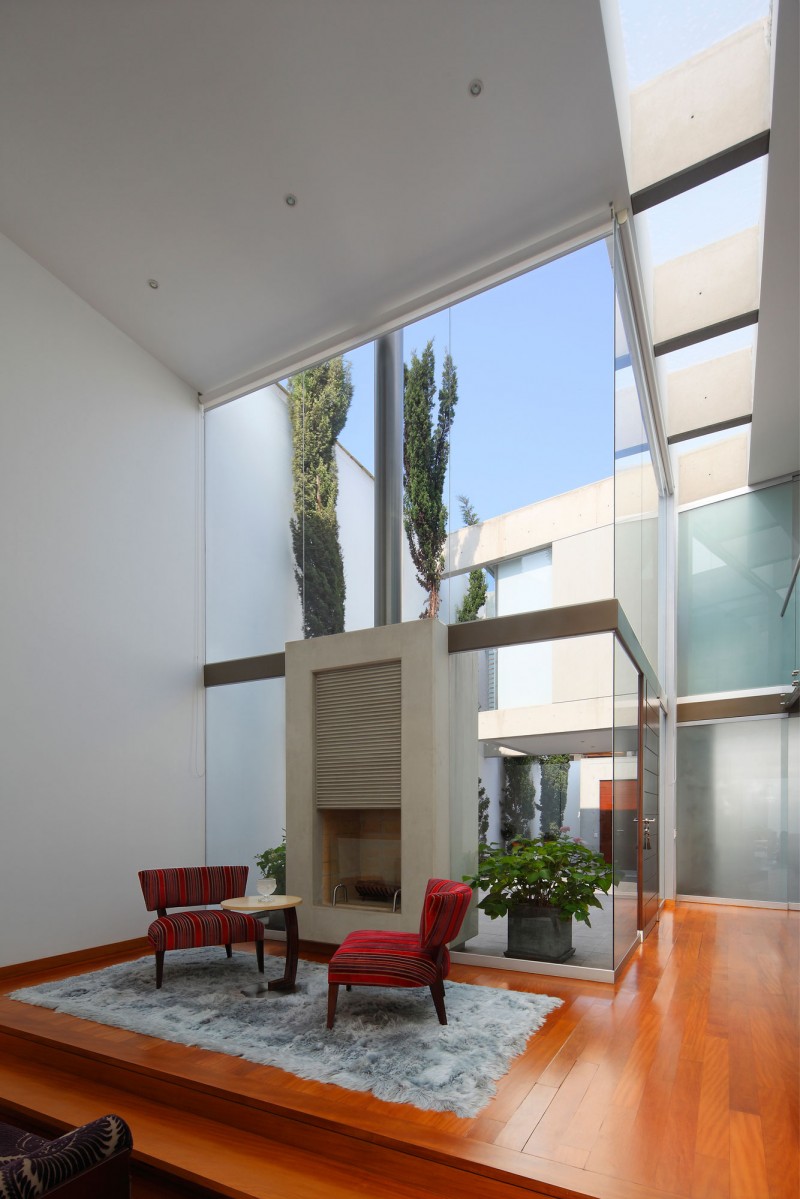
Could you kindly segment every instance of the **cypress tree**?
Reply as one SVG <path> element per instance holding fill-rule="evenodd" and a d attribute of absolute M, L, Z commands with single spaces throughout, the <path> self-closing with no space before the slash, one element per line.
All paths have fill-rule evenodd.
<path fill-rule="evenodd" d="M 421 618 L 435 618 L 439 609 L 441 580 L 444 568 L 447 510 L 442 500 L 449 456 L 449 439 L 457 398 L 457 377 L 450 353 L 446 354 L 443 362 L 442 383 L 438 395 L 438 413 L 435 428 L 433 424 L 433 408 L 436 389 L 433 344 L 430 340 L 421 356 L 412 353 L 411 364 L 405 370 L 404 405 L 404 525 L 418 582 L 428 595 Z"/>
<path fill-rule="evenodd" d="M 469 572 L 467 591 L 463 600 L 457 611 L 456 620 L 460 623 L 474 621 L 478 616 L 479 611 L 485 605 L 487 594 L 487 584 L 484 569 L 477 569 Z M 459 495 L 458 498 L 461 509 L 462 518 L 466 526 L 471 526 L 479 523 L 479 519 L 468 499 L 465 495 Z"/>
<path fill-rule="evenodd" d="M 338 494 L 338 476 L 335 454 L 336 441 L 345 424 L 353 392 L 350 367 L 340 356 L 291 378 L 288 385 L 292 440 L 292 457 L 294 513 L 289 524 L 295 563 L 295 575 L 303 611 L 303 633 L 305 638 L 341 632 L 344 627 L 345 581 L 336 510 Z"/>
<path fill-rule="evenodd" d="M 535 798 L 536 792 L 532 777 L 532 766 L 536 760 L 535 756 L 504 757 L 504 768 L 506 781 L 501 793 L 500 816 L 500 827 L 501 837 L 507 849 L 516 838 L 522 837 L 527 838 L 531 836 L 531 827 L 536 808 Z"/>
<path fill-rule="evenodd" d="M 540 827 L 542 837 L 549 839 L 557 837 L 562 826 L 567 799 L 567 790 L 570 759 L 568 754 L 540 756 L 541 777 L 540 816 Z"/>

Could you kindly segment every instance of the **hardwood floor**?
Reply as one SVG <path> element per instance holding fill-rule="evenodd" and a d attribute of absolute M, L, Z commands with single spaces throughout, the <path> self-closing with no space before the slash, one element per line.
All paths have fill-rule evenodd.
<path fill-rule="evenodd" d="M 474 1120 L 397 1105 L 233 1058 L 155 1040 L 0 998 L 0 1113 L 53 1130 L 113 1109 L 131 1122 L 139 1171 L 136 1196 L 186 1195 L 195 1187 L 239 1199 L 260 1196 L 325 1199 L 359 1195 L 404 1199 L 435 1193 L 467 1199 L 498 1199 L 531 1194 L 630 1199 L 797 1199 L 800 1189 L 798 1166 L 798 993 L 800 913 L 688 904 L 663 912 L 659 927 L 636 953 L 616 986 L 463 966 L 453 967 L 453 980 L 547 993 L 565 1000 L 499 1083 L 496 1096 Z M 20 979 L 3 977 L 2 990 L 79 970 L 71 964 Z"/>

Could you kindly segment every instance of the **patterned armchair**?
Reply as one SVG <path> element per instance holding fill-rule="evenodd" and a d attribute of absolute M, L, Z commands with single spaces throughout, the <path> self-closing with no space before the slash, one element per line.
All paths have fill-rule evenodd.
<path fill-rule="evenodd" d="M 118 1116 L 109 1114 L 53 1139 L 46 1139 L 0 1123 L 0 1199 L 29 1199 L 52 1194 L 62 1199 L 126 1199 L 130 1195 L 129 1168 L 132 1140 L 129 1126 Z"/>
<path fill-rule="evenodd" d="M 162 987 L 164 957 L 167 950 L 224 945 L 229 959 L 232 955 L 232 943 L 255 942 L 258 970 L 264 973 L 264 924 L 254 916 L 220 909 L 183 911 L 167 914 L 166 909 L 172 907 L 186 908 L 219 903 L 225 899 L 242 897 L 245 893 L 249 866 L 202 866 L 138 871 L 138 875 L 147 909 L 159 913 L 148 929 L 148 938 L 155 952 L 156 964 L 156 988 Z"/>
<path fill-rule="evenodd" d="M 472 897 L 472 889 L 467 885 L 449 880 L 431 879 L 427 886 L 418 933 L 359 931 L 349 934 L 330 960 L 328 972 L 328 1005 L 327 1028 L 333 1028 L 340 984 L 349 991 L 352 986 L 429 987 L 440 1023 L 447 1024 L 444 984 L 450 965 L 448 943 L 454 940 L 459 932 Z"/>

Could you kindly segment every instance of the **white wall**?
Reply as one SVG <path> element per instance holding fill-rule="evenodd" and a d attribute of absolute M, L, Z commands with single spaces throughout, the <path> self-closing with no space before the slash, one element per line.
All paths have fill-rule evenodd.
<path fill-rule="evenodd" d="M 2 836 L 0 841 L 1 965 L 142 936 L 149 922 L 135 873 L 140 867 L 203 862 L 204 844 L 199 618 L 198 466 L 200 454 L 200 417 L 195 393 L 4 237 L 0 237 L 0 547 L 4 578 L 0 594 L 0 659 L 3 663 L 0 717 Z"/>

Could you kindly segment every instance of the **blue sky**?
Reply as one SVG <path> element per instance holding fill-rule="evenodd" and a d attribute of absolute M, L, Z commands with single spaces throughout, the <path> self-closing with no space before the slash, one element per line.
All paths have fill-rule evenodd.
<path fill-rule="evenodd" d="M 466 493 L 481 520 L 608 476 L 613 473 L 613 280 L 606 243 L 602 240 L 404 329 L 404 360 L 433 338 L 438 374 L 449 344 L 457 371 L 459 399 L 453 425 L 447 502 L 451 512 L 451 528 L 461 524 L 456 496 Z M 354 399 L 341 443 L 372 471 L 374 462 L 373 353 L 371 344 L 345 356 L 352 362 Z"/>
<path fill-rule="evenodd" d="M 629 86 L 633 89 L 755 21 L 767 16 L 770 10 L 770 0 L 619 0 Z"/>

